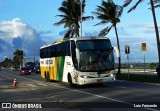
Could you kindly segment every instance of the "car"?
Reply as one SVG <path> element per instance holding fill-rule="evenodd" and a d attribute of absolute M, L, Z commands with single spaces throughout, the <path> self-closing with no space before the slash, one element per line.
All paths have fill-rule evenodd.
<path fill-rule="evenodd" d="M 34 67 L 25 67 L 29 69 L 32 74 L 34 71 Z"/>
<path fill-rule="evenodd" d="M 38 66 L 35 68 L 34 69 L 35 74 L 39 74 L 40 72 L 40 66 Z"/>
<path fill-rule="evenodd" d="M 17 71 L 21 70 L 20 69 L 19 67 L 13 67 L 12 70 Z"/>
<path fill-rule="evenodd" d="M 4 70 L 6 68 L 2 67 L 0 68 Z"/>
<path fill-rule="evenodd" d="M 22 67 L 20 70 L 20 75 L 26 75 L 31 74 L 31 70 L 30 69 L 26 67 Z"/>

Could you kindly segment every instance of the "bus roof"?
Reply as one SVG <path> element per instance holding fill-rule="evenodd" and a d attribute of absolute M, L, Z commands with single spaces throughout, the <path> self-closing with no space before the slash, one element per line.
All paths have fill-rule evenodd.
<path fill-rule="evenodd" d="M 58 40 L 52 44 L 42 46 L 41 48 L 40 46 L 40 50 L 42 48 L 48 47 L 53 45 L 60 44 L 60 43 L 70 40 L 68 41 L 72 40 L 76 41 L 81 40 L 94 40 L 98 39 L 96 40 L 105 39 L 110 39 L 106 37 L 101 37 L 95 36 L 97 37 L 93 36 L 95 37 L 81 37 L 71 38 L 69 39 L 63 38 L 59 40 Z"/>

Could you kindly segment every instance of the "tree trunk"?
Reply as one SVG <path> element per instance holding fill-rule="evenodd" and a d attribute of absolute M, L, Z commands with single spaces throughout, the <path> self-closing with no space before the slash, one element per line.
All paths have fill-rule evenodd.
<path fill-rule="evenodd" d="M 118 70 L 117 74 L 121 74 L 121 69 L 120 71 L 121 67 L 121 57 L 120 50 L 119 39 L 117 31 L 116 25 L 114 25 L 116 35 L 118 48 L 120 56 L 118 58 L 119 65 L 118 66 Z"/>
<path fill-rule="evenodd" d="M 160 47 L 159 34 L 157 23 L 156 18 L 155 11 L 154 7 L 153 2 L 154 1 L 150 0 L 152 13 L 154 22 L 155 29 L 157 42 L 158 54 L 159 64 L 158 65 L 158 69 L 160 69 Z M 157 71 L 157 74 L 159 78 L 160 76 L 160 71 Z"/>

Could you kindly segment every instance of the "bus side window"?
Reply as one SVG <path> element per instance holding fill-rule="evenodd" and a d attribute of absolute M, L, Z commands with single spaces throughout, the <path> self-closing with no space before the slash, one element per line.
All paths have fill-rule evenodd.
<path fill-rule="evenodd" d="M 40 49 L 40 58 L 44 58 L 44 53 L 43 49 Z"/>
<path fill-rule="evenodd" d="M 55 55 L 54 56 L 55 52 L 55 48 L 56 47 L 52 46 L 50 48 L 50 57 L 54 57 Z"/>
<path fill-rule="evenodd" d="M 43 52 L 43 58 L 46 58 L 46 49 L 44 47 Z"/>
<path fill-rule="evenodd" d="M 70 42 L 68 40 L 65 45 L 66 48 L 65 53 L 66 56 L 71 56 L 70 49 Z"/>

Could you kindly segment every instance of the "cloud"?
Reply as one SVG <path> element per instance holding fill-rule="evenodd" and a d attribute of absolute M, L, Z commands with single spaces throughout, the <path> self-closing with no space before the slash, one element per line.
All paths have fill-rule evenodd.
<path fill-rule="evenodd" d="M 142 29 L 141 32 L 147 34 L 151 34 L 155 33 L 155 29 L 154 25 L 148 25 Z M 160 27 L 157 28 L 160 29 Z M 159 31 L 160 33 L 160 30 Z"/>
<path fill-rule="evenodd" d="M 85 32 L 85 37 L 96 36 L 100 35 L 99 34 L 98 31 L 93 31 L 91 32 Z"/>
<path fill-rule="evenodd" d="M 133 34 L 130 34 L 122 27 L 118 28 L 117 27 L 118 34 L 121 36 L 131 36 Z"/>
<path fill-rule="evenodd" d="M 12 59 L 13 55 L 13 53 L 16 49 L 20 49 L 24 51 L 25 55 L 27 52 L 27 56 L 32 56 L 33 58 L 34 52 L 33 48 L 34 46 L 34 42 L 36 45 L 36 56 L 39 56 L 39 49 L 42 45 L 46 44 L 44 43 L 46 42 L 41 39 L 41 35 L 37 32 L 34 33 L 34 29 L 30 26 L 22 21 L 21 20 L 20 18 L 14 18 L 14 19 L 6 21 L 1 21 L 0 24 L 0 51 L 1 53 L 0 60 L 2 60 L 5 58 L 3 57 L 8 57 Z M 33 41 L 35 40 L 36 42 Z"/>
<path fill-rule="evenodd" d="M 44 35 L 49 34 L 50 34 L 54 31 L 48 30 L 46 31 L 39 31 L 39 34 L 43 35 L 42 34 Z"/>
<path fill-rule="evenodd" d="M 145 37 L 147 38 L 141 37 L 119 37 L 120 42 L 121 56 L 122 62 L 127 62 L 127 55 L 125 53 L 125 46 L 128 45 L 130 46 L 130 52 L 129 56 L 130 62 L 142 62 L 142 64 L 144 59 L 143 53 L 141 49 L 141 43 L 144 43 L 142 42 L 146 43 L 147 47 L 147 51 L 145 52 L 146 54 L 146 62 L 157 62 L 158 60 L 158 53 L 157 49 L 156 38 L 150 37 Z M 112 38 L 110 38 L 111 41 L 113 46 L 117 46 L 116 37 Z"/>
<path fill-rule="evenodd" d="M 126 23 L 121 25 L 124 27 L 131 28 L 141 28 L 146 27 L 147 24 L 139 23 Z"/>

